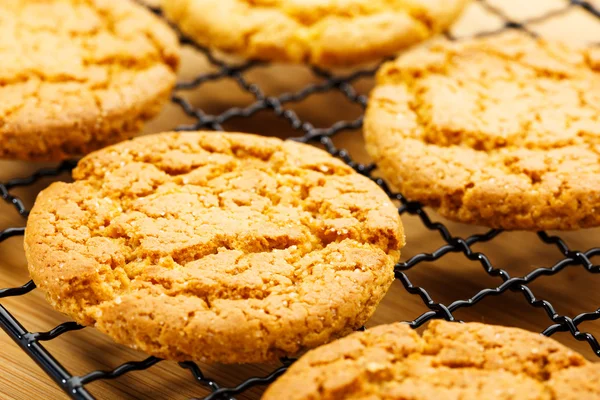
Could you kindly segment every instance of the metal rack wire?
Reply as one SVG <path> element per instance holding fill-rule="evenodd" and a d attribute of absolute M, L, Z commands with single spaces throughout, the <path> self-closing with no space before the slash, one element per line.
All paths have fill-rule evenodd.
<path fill-rule="evenodd" d="M 600 266 L 594 265 L 589 258 L 600 255 L 600 247 L 579 251 L 572 249 L 559 237 L 539 231 L 538 236 L 542 243 L 559 251 L 563 258 L 552 266 L 537 268 L 523 276 L 511 277 L 506 270 L 495 267 L 487 256 L 472 249 L 475 244 L 493 240 L 501 231 L 492 229 L 486 233 L 463 238 L 455 236 L 445 225 L 432 221 L 419 203 L 409 201 L 400 194 L 393 192 L 382 179 L 371 177 L 376 165 L 366 165 L 354 161 L 348 151 L 336 147 L 332 139 L 341 132 L 362 127 L 362 116 L 353 121 L 339 121 L 324 129 L 315 128 L 310 122 L 301 120 L 287 105 L 306 99 L 318 93 L 337 91 L 348 100 L 365 109 L 368 100 L 352 86 L 359 78 L 372 76 L 378 68 L 362 70 L 341 77 L 317 68 L 312 68 L 313 75 L 322 79 L 321 83 L 311 84 L 298 91 L 268 97 L 260 87 L 247 81 L 244 74 L 260 63 L 250 62 L 240 65 L 230 65 L 216 58 L 208 51 L 182 36 L 181 43 L 194 46 L 218 71 L 200 75 L 189 81 L 179 83 L 171 100 L 196 121 L 192 125 L 177 126 L 176 130 L 223 129 L 223 123 L 233 118 L 250 118 L 260 111 L 267 110 L 288 123 L 299 135 L 292 140 L 321 145 L 331 154 L 341 159 L 360 173 L 372 178 L 392 199 L 400 202 L 399 213 L 415 215 L 432 234 L 439 234 L 446 244 L 429 253 L 418 254 L 395 266 L 395 275 L 409 294 L 419 296 L 429 310 L 408 323 L 417 327 L 434 318 L 455 319 L 453 313 L 462 308 L 471 307 L 486 298 L 510 291 L 521 293 L 527 304 L 544 310 L 551 323 L 542 333 L 549 336 L 558 332 L 569 332 L 577 340 L 587 342 L 596 355 L 600 357 L 600 345 L 593 335 L 579 330 L 579 325 L 585 321 L 600 319 L 600 309 L 573 316 L 560 315 L 548 300 L 538 299 L 528 285 L 542 276 L 552 276 L 569 266 L 578 266 L 593 274 L 600 272 Z M 71 375 L 42 344 L 63 334 L 84 328 L 73 322 L 64 323 L 47 332 L 30 332 L 0 303 L 0 327 L 73 399 L 94 399 L 85 386 L 97 380 L 115 379 L 126 373 L 148 369 L 160 362 L 158 358 L 150 357 L 140 362 L 127 362 L 109 371 L 93 371 L 81 376 Z M 461 253 L 469 260 L 479 263 L 488 275 L 498 280 L 497 286 L 483 289 L 468 298 L 455 300 L 449 304 L 437 303 L 424 287 L 414 286 L 405 273 L 421 263 L 435 261 L 451 253 Z M 205 83 L 225 78 L 234 80 L 240 88 L 254 97 L 253 103 L 244 108 L 231 108 L 218 115 L 209 115 L 196 108 L 181 95 L 182 91 L 198 88 Z M 272 383 L 294 360 L 286 359 L 281 361 L 281 366 L 266 376 L 250 378 L 233 387 L 220 387 L 216 381 L 204 375 L 198 365 L 192 362 L 180 362 L 179 367 L 189 370 L 194 380 L 211 392 L 204 399 L 228 399 L 253 387 Z M 21 199 L 13 194 L 14 189 L 32 184 L 44 177 L 55 176 L 71 170 L 76 164 L 70 160 L 54 168 L 43 169 L 28 177 L 0 183 L 0 196 L 8 203 L 12 204 L 23 218 L 27 218 L 28 211 Z M 504 29 L 520 29 L 532 34 L 527 25 L 567 12 L 574 7 L 579 7 L 600 21 L 600 11 L 587 1 L 573 0 L 566 2 L 564 8 L 527 21 L 513 21 L 486 0 L 480 0 L 481 4 L 504 21 L 503 28 L 490 32 L 482 32 L 477 35 L 493 35 Z M 25 295 L 35 289 L 35 284 L 31 280 L 22 286 L 0 289 L 0 299 Z M 23 236 L 24 227 L 10 227 L 0 231 L 0 243 L 13 236 Z M 151 10 L 161 16 L 159 8 Z"/>

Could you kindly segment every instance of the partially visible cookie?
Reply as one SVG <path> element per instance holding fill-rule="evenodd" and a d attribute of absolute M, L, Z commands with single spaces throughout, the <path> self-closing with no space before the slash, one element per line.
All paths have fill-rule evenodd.
<path fill-rule="evenodd" d="M 469 0 L 407 0 L 401 1 L 375 0 L 163 0 L 162 4 L 167 17 L 177 23 L 184 32 L 202 45 L 251 59 L 282 62 L 307 63 L 324 67 L 350 66 L 374 61 L 393 54 L 446 29 L 459 15 Z"/>
<path fill-rule="evenodd" d="M 84 325 L 92 325 L 121 343 L 162 358 L 226 363 L 263 362 L 319 345 L 359 328 L 370 316 L 394 279 L 393 267 L 405 242 L 398 211 L 378 185 L 323 151 L 306 145 L 253 135 L 207 132 L 148 135 L 100 150 L 82 159 L 73 173 L 74 183 L 54 183 L 39 195 L 29 217 L 25 235 L 25 249 L 32 278 L 54 307 Z"/>
<path fill-rule="evenodd" d="M 533 230 L 586 228 L 600 225 L 600 91 L 600 56 L 596 48 L 577 48 L 516 33 L 508 33 L 497 37 L 452 42 L 441 40 L 406 53 L 380 70 L 377 85 L 371 95 L 364 130 L 368 150 L 377 163 L 382 175 L 408 198 L 432 207 L 449 219 L 496 228 Z"/>
<path fill-rule="evenodd" d="M 474 323 L 461 324 L 438 321 L 432 321 L 421 337 L 407 325 L 399 323 L 375 327 L 364 332 L 358 332 L 309 352 L 298 361 L 265 392 L 263 400 L 285 399 L 289 400 L 386 399 L 436 400 L 507 400 L 600 399 L 600 390 L 596 384 L 600 369 L 597 364 L 589 363 L 581 356 L 549 338 L 520 329 Z"/>
<path fill-rule="evenodd" d="M 156 115 L 169 97 L 175 82 L 175 71 L 179 58 L 179 45 L 177 37 L 167 25 L 143 7 L 130 0 L 93 0 L 84 2 L 72 0 L 11 0 L 0 2 L 0 158 L 31 160 L 58 160 L 83 154 L 134 135 L 140 131 L 144 121 Z"/>

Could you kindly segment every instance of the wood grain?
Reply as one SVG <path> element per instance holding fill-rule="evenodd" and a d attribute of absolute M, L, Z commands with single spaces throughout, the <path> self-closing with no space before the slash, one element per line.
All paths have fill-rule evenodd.
<path fill-rule="evenodd" d="M 180 399 L 204 396 L 209 392 L 193 380 L 189 372 L 170 362 L 162 362 L 148 370 L 127 374 L 115 380 L 92 383 L 86 387 L 99 399 Z M 461 253 L 447 255 L 432 263 L 421 263 L 407 273 L 413 284 L 425 287 L 436 302 L 448 304 L 454 300 L 469 298 L 482 289 L 499 285 L 502 279 L 488 276 L 479 262 L 470 260 Z M 113 343 L 110 339 L 91 328 L 68 333 L 43 345 L 73 374 L 81 375 L 96 369 L 110 370 L 124 362 L 144 359 L 146 355 Z M 35 398 L 63 399 L 68 397 L 4 334 L 0 332 L 0 398 L 25 400 Z M 502 234 L 491 242 L 476 244 L 472 249 L 485 253 L 496 267 L 504 268 L 513 276 L 522 276 L 537 267 L 549 267 L 562 258 L 557 248 L 542 243 L 534 233 L 513 232 Z M 541 277 L 530 286 L 537 298 L 549 300 L 559 314 L 571 316 L 597 309 L 600 304 L 600 295 L 596 289 L 600 277 L 586 272 L 583 267 L 573 266 L 553 277 Z M 473 307 L 460 309 L 455 316 L 464 320 L 516 326 L 539 332 L 551 324 L 550 320 L 542 309 L 529 306 L 520 292 L 509 292 L 497 297 L 489 297 Z M 300 117 L 318 127 L 327 127 L 341 119 L 352 120 L 360 115 L 361 109 L 347 101 L 338 91 L 317 95 L 290 106 Z M 259 66 L 245 74 L 247 81 L 258 84 L 268 96 L 298 90 L 308 83 L 320 82 L 307 68 L 300 66 L 278 66 Z M 600 23 L 579 8 L 572 8 L 566 13 L 532 25 L 533 30 L 543 35 L 578 41 L 598 41 Z M 186 98 L 209 114 L 217 114 L 233 106 L 244 107 L 253 101 L 252 95 L 243 92 L 232 79 L 204 84 L 197 90 L 185 93 Z M 31 331 L 45 331 L 68 319 L 49 308 L 38 290 L 24 296 L 4 299 L 0 302 Z M 370 322 L 369 326 L 401 320 L 412 320 L 427 310 L 420 298 L 409 294 L 397 280 Z M 0 242 L 0 288 L 20 286 L 29 280 L 20 236 Z M 296 135 L 286 122 L 269 112 L 260 112 L 249 119 L 232 119 L 225 124 L 225 129 L 253 132 L 284 137 Z M 499 8 L 516 21 L 539 16 L 565 6 L 564 0 L 490 0 L 489 3 Z M 402 255 L 403 261 L 420 252 L 430 252 L 444 244 L 439 234 L 426 230 L 417 217 L 405 215 L 403 219 L 409 243 Z M 475 2 L 452 31 L 456 36 L 468 36 L 476 32 L 497 29 L 503 22 L 479 2 Z M 201 366 L 204 373 L 226 386 L 236 385 L 248 377 L 266 375 L 273 369 L 273 365 L 225 366 Z M 152 132 L 167 130 L 188 120 L 177 107 L 170 105 L 145 131 Z M 562 234 L 572 249 L 583 250 L 600 245 L 600 229 Z M 336 135 L 335 144 L 347 149 L 356 160 L 368 161 L 359 131 Z M 186 47 L 181 78 L 188 79 L 212 68 L 202 56 Z M 0 181 L 28 175 L 45 165 L 27 163 L 0 161 Z M 0 229 L 12 226 L 24 226 L 25 222 L 10 205 L 0 203 Z M 577 342 L 567 333 L 558 333 L 555 338 L 592 359 L 596 358 L 587 343 Z M 445 222 L 455 236 L 466 237 L 486 229 L 449 223 L 431 212 L 432 219 Z M 45 180 L 39 184 L 14 191 L 30 206 L 39 190 L 51 181 Z M 368 93 L 373 81 L 362 78 L 353 85 L 361 93 Z M 586 322 L 579 328 L 600 335 L 600 322 Z M 257 399 L 263 389 L 256 388 L 236 398 Z"/>

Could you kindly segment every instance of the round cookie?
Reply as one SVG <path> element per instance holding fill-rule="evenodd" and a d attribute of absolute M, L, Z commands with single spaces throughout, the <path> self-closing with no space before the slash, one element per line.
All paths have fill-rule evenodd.
<path fill-rule="evenodd" d="M 143 122 L 157 114 L 169 97 L 175 82 L 175 71 L 179 58 L 179 45 L 177 37 L 169 26 L 143 7 L 129 0 L 49 0 L 43 1 L 11 0 L 0 2 L 0 117 L 0 158 L 31 160 L 58 160 L 83 154 L 134 135 L 142 129 Z"/>
<path fill-rule="evenodd" d="M 406 324 L 399 323 L 375 327 L 364 332 L 358 332 L 309 352 L 292 365 L 287 372 L 268 388 L 262 399 L 313 400 L 357 399 L 466 400 L 505 400 L 600 399 L 600 390 L 594 379 L 600 376 L 600 368 L 552 339 L 520 329 L 474 323 L 463 324 L 440 321 L 432 321 L 421 337 Z"/>
<path fill-rule="evenodd" d="M 383 176 L 408 198 L 432 207 L 449 219 L 496 228 L 534 230 L 575 229 L 600 225 L 600 69 L 600 52 L 593 48 L 578 48 L 510 32 L 500 36 L 455 42 L 441 40 L 411 51 L 381 68 L 366 115 L 364 132 L 368 151 L 375 160 Z"/>
<path fill-rule="evenodd" d="M 446 29 L 459 15 L 469 0 L 406 0 L 400 1 L 378 0 L 168 0 L 162 0 L 163 8 L 167 17 L 180 26 L 181 30 L 202 45 L 251 59 L 280 62 L 307 63 L 324 67 L 338 67 L 355 65 L 377 60 L 393 54 Z"/>
<path fill-rule="evenodd" d="M 73 172 L 74 183 L 54 183 L 39 195 L 29 217 L 25 235 L 25 250 L 32 278 L 56 309 L 69 315 L 81 324 L 94 326 L 119 342 L 166 359 L 229 363 L 263 362 L 319 345 L 357 329 L 368 319 L 394 279 L 393 268 L 405 240 L 398 211 L 378 185 L 323 151 L 306 145 L 253 135 L 206 132 L 149 135 L 106 148 L 84 157 Z"/>

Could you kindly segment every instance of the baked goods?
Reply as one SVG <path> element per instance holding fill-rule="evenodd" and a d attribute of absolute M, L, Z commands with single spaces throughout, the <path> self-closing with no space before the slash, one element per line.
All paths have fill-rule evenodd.
<path fill-rule="evenodd" d="M 335 67 L 357 65 L 390 56 L 447 28 L 457 17 L 469 0 L 405 0 L 401 1 L 375 0 L 163 0 L 162 5 L 167 17 L 179 25 L 182 31 L 202 45 L 251 59 L 282 62 L 307 63 L 324 67 Z"/>
<path fill-rule="evenodd" d="M 504 400 L 600 399 L 600 390 L 596 384 L 600 371 L 597 365 L 587 362 L 584 358 L 549 338 L 519 329 L 475 323 L 464 324 L 432 321 L 421 337 L 407 325 L 399 323 L 375 327 L 364 332 L 358 332 L 309 352 L 298 361 L 266 391 L 263 400 L 356 399 L 467 400 Z"/>
<path fill-rule="evenodd" d="M 496 228 L 533 230 L 585 228 L 600 225 L 600 53 L 595 48 L 578 48 L 510 32 L 500 36 L 456 42 L 441 40 L 406 53 L 380 70 L 366 115 L 364 132 L 368 151 L 377 163 L 381 174 L 408 198 L 432 207 L 449 219 Z"/>
<path fill-rule="evenodd" d="M 160 20 L 149 11 L 130 0 L 92 0 L 83 2 L 74 0 L 12 0 L 0 2 L 0 124 L 0 158 L 32 160 L 57 160 L 83 154 L 131 136 L 141 130 L 143 122 L 158 113 L 161 107 L 168 99 L 175 82 L 175 72 L 179 58 L 179 45 L 177 37 L 164 21 Z"/>
<path fill-rule="evenodd" d="M 378 186 L 322 150 L 306 145 L 253 135 L 207 132 L 148 135 L 94 152 L 81 160 L 73 173 L 74 183 L 54 183 L 39 195 L 29 217 L 25 235 L 25 250 L 32 278 L 56 309 L 69 315 L 83 325 L 92 325 L 122 343 L 162 358 L 226 363 L 266 361 L 313 347 L 355 330 L 368 319 L 394 279 L 393 268 L 405 239 L 397 210 Z"/>

